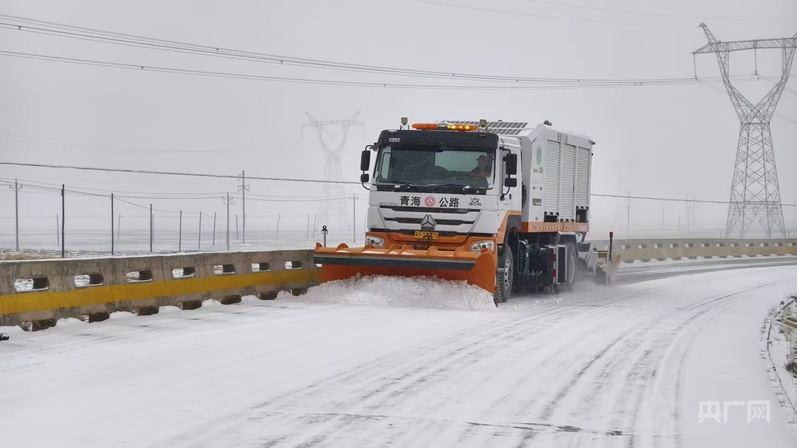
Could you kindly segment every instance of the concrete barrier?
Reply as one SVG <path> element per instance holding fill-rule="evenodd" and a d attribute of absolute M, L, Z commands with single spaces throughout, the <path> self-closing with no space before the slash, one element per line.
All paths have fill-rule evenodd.
<path fill-rule="evenodd" d="M 701 238 L 703 239 L 672 239 L 614 240 L 613 250 L 621 254 L 623 262 L 659 260 L 673 260 L 707 258 L 717 258 L 771 256 L 797 255 L 797 239 L 774 240 L 770 239 L 752 240 L 741 240 Z M 592 241 L 600 249 L 608 249 L 609 241 Z"/>
<path fill-rule="evenodd" d="M 274 299 L 279 291 L 286 290 L 298 295 L 319 282 L 319 272 L 309 250 L 283 251 L 187 254 L 126 257 L 14 261 L 0 261 L 0 326 L 25 324 L 28 329 L 42 329 L 54 325 L 59 318 L 74 317 L 94 321 L 105 320 L 112 311 L 131 311 L 141 315 L 157 313 L 160 306 L 173 305 L 185 309 L 199 308 L 204 300 L 213 298 L 225 304 L 240 302 L 242 295 L 254 295 L 265 300 Z M 614 251 L 621 253 L 623 262 L 653 260 L 797 255 L 797 239 L 779 240 L 678 239 L 649 239 L 645 240 L 614 240 Z M 599 249 L 608 249 L 608 241 L 592 241 Z"/>
<path fill-rule="evenodd" d="M 198 308 L 205 299 L 216 299 L 226 304 L 238 302 L 243 295 L 254 295 L 265 300 L 275 298 L 279 291 L 286 290 L 298 295 L 319 282 L 318 270 L 312 259 L 312 250 L 187 254 L 126 257 L 18 261 L 0 261 L 0 326 L 27 324 L 22 328 L 41 329 L 54 325 L 57 319 L 68 317 L 84 318 L 89 321 L 105 320 L 112 311 L 132 311 L 141 315 L 157 313 L 160 306 L 172 305 L 187 309 Z"/>

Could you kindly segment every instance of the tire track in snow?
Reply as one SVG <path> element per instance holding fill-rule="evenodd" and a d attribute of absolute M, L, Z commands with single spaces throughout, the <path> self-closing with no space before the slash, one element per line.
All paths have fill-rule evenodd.
<path fill-rule="evenodd" d="M 527 330 L 529 320 L 535 320 L 532 316 L 498 326 L 490 324 L 478 333 L 478 342 L 474 343 L 457 335 L 441 343 L 441 347 L 449 349 L 440 354 L 435 354 L 436 360 L 422 359 L 417 361 L 414 367 L 397 377 L 388 379 L 386 383 L 378 374 L 374 375 L 374 380 L 365 387 L 349 401 L 332 406 L 332 411 L 338 411 L 356 404 L 358 408 L 371 412 L 389 407 L 388 401 L 410 395 L 418 389 L 436 380 L 440 382 L 439 376 L 444 373 L 451 372 L 453 366 L 491 350 L 496 342 L 495 334 L 502 334 L 504 339 L 514 337 Z M 340 431 L 344 431 L 355 422 L 330 421 L 328 424 L 313 431 L 325 433 L 322 441 Z M 452 341 L 460 341 L 458 347 L 451 349 L 450 345 Z"/>
<path fill-rule="evenodd" d="M 451 364 L 476 355 L 481 351 L 491 351 L 496 342 L 495 334 L 502 334 L 506 340 L 528 332 L 530 327 L 528 323 L 545 316 L 562 314 L 565 310 L 553 309 L 541 315 L 529 316 L 497 326 L 496 322 L 503 320 L 497 316 L 489 322 L 481 324 L 483 330 L 475 336 L 470 329 L 452 335 L 447 339 L 438 343 L 438 347 L 431 351 L 433 355 L 438 352 L 438 348 L 443 349 L 443 357 L 422 358 L 415 362 L 415 368 L 407 372 L 403 357 L 397 357 L 394 361 L 399 372 L 403 366 L 404 375 L 393 379 L 386 385 L 378 373 L 391 368 L 385 364 L 386 359 L 379 359 L 366 365 L 359 366 L 348 374 L 339 375 L 318 383 L 304 391 L 293 391 L 257 407 L 261 407 L 267 405 L 271 408 L 289 405 L 298 401 L 310 399 L 321 390 L 333 387 L 340 388 L 342 381 L 359 381 L 363 378 L 374 377 L 369 385 L 371 392 L 349 401 L 347 405 L 382 394 L 387 394 L 388 399 L 408 395 L 415 383 L 416 388 L 425 384 L 428 380 L 429 375 L 444 372 L 452 372 Z M 402 382 L 408 382 L 410 386 L 391 391 L 390 388 Z M 316 430 L 330 432 L 344 430 L 334 421 L 335 428 Z M 384 400 L 370 405 L 375 409 L 385 406 Z M 318 421 L 313 420 L 302 422 L 302 427 L 311 424 L 318 425 Z M 438 366 L 434 371 L 423 373 L 430 365 Z M 461 344 L 458 348 L 451 349 L 454 343 Z M 600 311 L 596 308 L 588 311 L 594 313 Z M 473 339 L 477 339 L 479 344 L 472 343 Z M 514 327 L 515 331 L 511 333 L 508 329 Z M 280 403 L 280 399 L 288 401 Z M 391 361 L 389 356 L 387 361 Z"/>
<path fill-rule="evenodd" d="M 617 402 L 623 404 L 629 400 L 632 395 L 637 394 L 636 405 L 629 410 L 622 406 L 616 408 L 617 416 L 611 427 L 624 429 L 607 430 L 606 432 L 619 431 L 628 436 L 629 446 L 635 445 L 635 429 L 636 419 L 646 387 L 639 388 L 629 387 L 630 382 L 641 378 L 648 381 L 655 377 L 652 360 L 653 349 L 659 350 L 670 344 L 666 334 L 659 339 L 660 344 L 644 351 L 640 357 L 632 357 L 632 352 L 643 345 L 644 340 L 641 336 L 662 322 L 680 318 L 685 310 L 699 310 L 677 326 L 671 333 L 677 333 L 699 316 L 716 309 L 714 303 L 735 296 L 737 300 L 742 300 L 741 294 L 761 287 L 769 283 L 746 288 L 742 291 L 724 295 L 706 302 L 702 301 L 698 305 L 682 307 L 657 307 L 658 314 L 646 316 L 644 321 L 636 320 L 634 325 L 625 330 L 607 346 L 586 363 L 582 367 L 559 391 L 542 410 L 539 420 L 548 421 L 568 394 L 580 392 L 574 386 L 583 380 L 589 379 L 594 386 L 586 392 L 586 396 L 579 395 L 577 399 L 572 399 L 568 402 L 582 402 L 581 412 L 570 412 L 568 419 L 581 422 L 588 421 L 592 413 L 583 411 L 593 409 L 588 403 L 597 396 L 606 397 L 601 395 L 610 384 L 606 380 L 611 376 L 616 377 L 615 371 L 619 365 L 627 364 L 632 358 L 636 360 L 622 381 L 618 381 L 622 393 Z M 610 356 L 603 368 L 594 378 L 586 373 L 598 364 L 615 346 L 622 348 Z M 528 443 L 540 434 L 533 433 L 525 436 L 523 443 Z M 620 425 L 629 418 L 632 424 Z"/>
<path fill-rule="evenodd" d="M 388 393 L 388 388 L 401 381 L 393 381 L 387 386 L 382 386 L 372 394 L 368 394 L 361 398 L 367 399 L 376 394 L 381 393 L 387 393 L 388 397 L 392 398 L 409 395 L 419 385 L 423 385 L 435 376 L 444 373 L 448 373 L 452 371 L 449 364 L 439 366 L 436 370 L 415 378 L 423 369 L 417 369 L 398 379 L 401 380 L 409 380 L 411 385 Z M 486 348 L 491 351 L 493 350 L 492 346 L 496 344 L 495 338 L 480 338 L 485 342 L 478 347 L 473 344 L 458 348 L 454 353 L 461 353 L 466 350 L 467 352 L 464 358 L 478 356 Z M 507 333 L 506 327 L 498 327 L 496 328 L 490 328 L 487 333 L 499 333 L 504 335 L 503 340 L 497 340 L 497 342 L 504 342 L 513 338 L 524 334 L 529 337 L 529 333 L 521 328 L 517 333 Z M 595 307 L 587 310 L 584 314 L 578 317 L 591 320 L 592 315 L 603 311 L 599 308 Z M 570 310 L 560 309 L 545 314 L 565 314 Z M 387 404 L 383 401 L 371 406 L 376 410 L 383 407 Z M 525 320 L 511 325 L 515 326 L 524 326 Z M 459 360 L 455 358 L 450 361 L 455 363 Z M 337 428 L 338 431 L 346 428 Z"/>

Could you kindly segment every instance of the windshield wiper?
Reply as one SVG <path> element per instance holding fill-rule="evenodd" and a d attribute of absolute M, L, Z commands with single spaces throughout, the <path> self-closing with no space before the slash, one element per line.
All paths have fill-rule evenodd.
<path fill-rule="evenodd" d="M 382 181 L 378 181 L 377 180 L 376 185 L 381 186 L 385 186 L 387 187 L 392 186 L 394 190 L 402 190 L 407 189 L 412 186 L 411 185 L 411 184 L 404 182 L 396 182 Z"/>
<path fill-rule="evenodd" d="M 454 187 L 459 188 L 464 190 L 468 190 L 472 188 L 477 188 L 467 184 L 462 184 L 446 183 L 444 184 L 428 184 L 424 186 L 433 187 Z"/>

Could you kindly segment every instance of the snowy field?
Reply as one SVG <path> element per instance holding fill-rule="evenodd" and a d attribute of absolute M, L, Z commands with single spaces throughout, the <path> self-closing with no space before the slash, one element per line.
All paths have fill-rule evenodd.
<path fill-rule="evenodd" d="M 762 354 L 762 329 L 767 310 L 797 290 L 797 258 L 707 261 L 690 265 L 625 265 L 616 285 L 607 287 L 585 283 L 569 294 L 515 297 L 498 308 L 484 307 L 481 293 L 461 285 L 451 291 L 418 279 L 401 282 L 363 279 L 359 284 L 324 285 L 299 298 L 283 294 L 270 303 L 248 297 L 239 305 L 222 306 L 209 301 L 197 311 L 162 310 L 160 315 L 141 317 L 116 312 L 109 321 L 91 324 L 63 319 L 56 328 L 32 334 L 5 327 L 12 340 L 0 342 L 0 436 L 3 446 L 54 447 L 112 446 L 147 447 L 331 446 L 506 447 L 792 447 L 797 446 L 793 409 L 782 405 Z M 748 402 L 769 402 L 771 419 L 747 418 Z M 457 307 L 455 297 L 463 297 L 470 304 Z"/>

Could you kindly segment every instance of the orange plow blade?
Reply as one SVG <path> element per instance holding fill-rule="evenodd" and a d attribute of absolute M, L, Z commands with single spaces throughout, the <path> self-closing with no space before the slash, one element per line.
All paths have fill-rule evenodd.
<path fill-rule="evenodd" d="M 425 250 L 418 250 L 408 246 L 392 246 L 388 248 L 376 248 L 369 246 L 358 248 L 350 248 L 344 243 L 335 248 L 325 247 L 317 244 L 314 255 L 315 262 L 322 265 L 321 272 L 321 282 L 348 279 L 356 276 L 377 275 L 410 277 L 427 276 L 448 280 L 465 281 L 469 284 L 477 286 L 493 294 L 496 286 L 496 263 L 492 253 L 468 251 L 462 248 L 452 251 L 439 249 L 433 246 Z"/>

